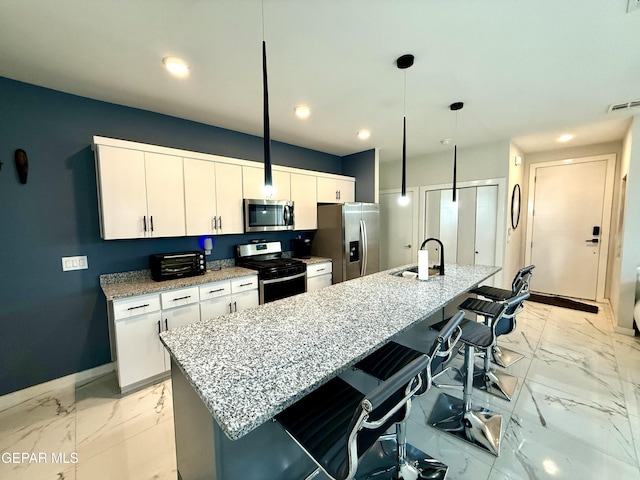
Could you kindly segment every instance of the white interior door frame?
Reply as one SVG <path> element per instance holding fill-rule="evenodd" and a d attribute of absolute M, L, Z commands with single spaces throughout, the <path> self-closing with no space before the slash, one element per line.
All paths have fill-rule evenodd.
<path fill-rule="evenodd" d="M 412 223 L 415 227 L 413 231 L 411 240 L 412 250 L 416 252 L 415 256 L 417 264 L 417 251 L 420 245 L 418 244 L 419 232 L 419 203 L 420 198 L 418 196 L 419 191 L 418 187 L 406 187 L 407 192 L 412 192 L 414 200 L 412 203 L 405 208 L 411 209 Z M 400 194 L 402 189 L 396 189 L 381 190 L 378 194 Z"/>
<path fill-rule="evenodd" d="M 496 248 L 495 252 L 496 266 L 503 267 L 504 263 L 506 232 L 506 211 L 507 205 L 506 182 L 506 178 L 493 178 L 489 179 L 460 182 L 456 183 L 458 188 L 475 187 L 494 185 L 498 186 L 497 218 L 496 231 Z M 426 239 L 426 230 L 424 206 L 425 202 L 425 196 L 428 191 L 451 189 L 452 185 L 450 183 L 419 187 L 419 209 L 418 213 L 419 223 L 419 231 L 423 239 Z M 502 270 L 495 275 L 495 285 L 502 285 Z M 422 242 L 421 240 L 418 249 Z"/>
<path fill-rule="evenodd" d="M 530 164 L 529 169 L 528 197 L 527 206 L 527 222 L 525 246 L 525 254 L 526 264 L 531 264 L 532 252 L 533 214 L 535 203 L 535 180 L 538 168 L 557 166 L 606 160 L 606 174 L 602 224 L 601 247 L 598 265 L 598 274 L 596 292 L 596 298 L 598 302 L 604 301 L 605 290 L 611 227 L 611 219 L 615 173 L 616 154 L 606 154 L 585 157 L 573 158 Z"/>

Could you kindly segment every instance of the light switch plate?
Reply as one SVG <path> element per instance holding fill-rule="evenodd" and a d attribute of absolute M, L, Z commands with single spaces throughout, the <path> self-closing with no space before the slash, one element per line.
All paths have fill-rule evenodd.
<path fill-rule="evenodd" d="M 73 257 L 62 257 L 62 270 L 65 271 L 77 270 L 84 269 L 88 269 L 88 263 L 87 256 L 75 256 Z"/>

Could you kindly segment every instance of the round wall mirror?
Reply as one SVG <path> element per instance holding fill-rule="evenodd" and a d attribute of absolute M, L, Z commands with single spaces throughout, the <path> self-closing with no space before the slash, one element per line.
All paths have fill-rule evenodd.
<path fill-rule="evenodd" d="M 511 201 L 511 224 L 513 229 L 515 230 L 519 223 L 520 212 L 521 200 L 521 192 L 519 184 L 515 184 L 513 189 Z"/>

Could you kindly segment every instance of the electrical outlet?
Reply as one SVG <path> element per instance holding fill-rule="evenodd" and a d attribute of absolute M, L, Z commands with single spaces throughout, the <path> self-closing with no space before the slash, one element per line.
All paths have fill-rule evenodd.
<path fill-rule="evenodd" d="M 640 10 L 640 0 L 628 0 L 628 5 L 627 12 L 629 13 Z"/>
<path fill-rule="evenodd" d="M 73 257 L 62 257 L 62 270 L 65 271 L 77 270 L 84 269 L 88 269 L 88 263 L 87 256 L 75 256 Z"/>

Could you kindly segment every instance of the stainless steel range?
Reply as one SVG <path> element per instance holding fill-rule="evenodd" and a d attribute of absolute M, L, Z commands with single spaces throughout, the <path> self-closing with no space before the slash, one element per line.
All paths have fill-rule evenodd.
<path fill-rule="evenodd" d="M 283 258 L 281 242 L 261 242 L 236 245 L 236 265 L 258 271 L 260 305 L 269 302 L 301 293 L 306 292 L 306 263 L 290 258 Z"/>

